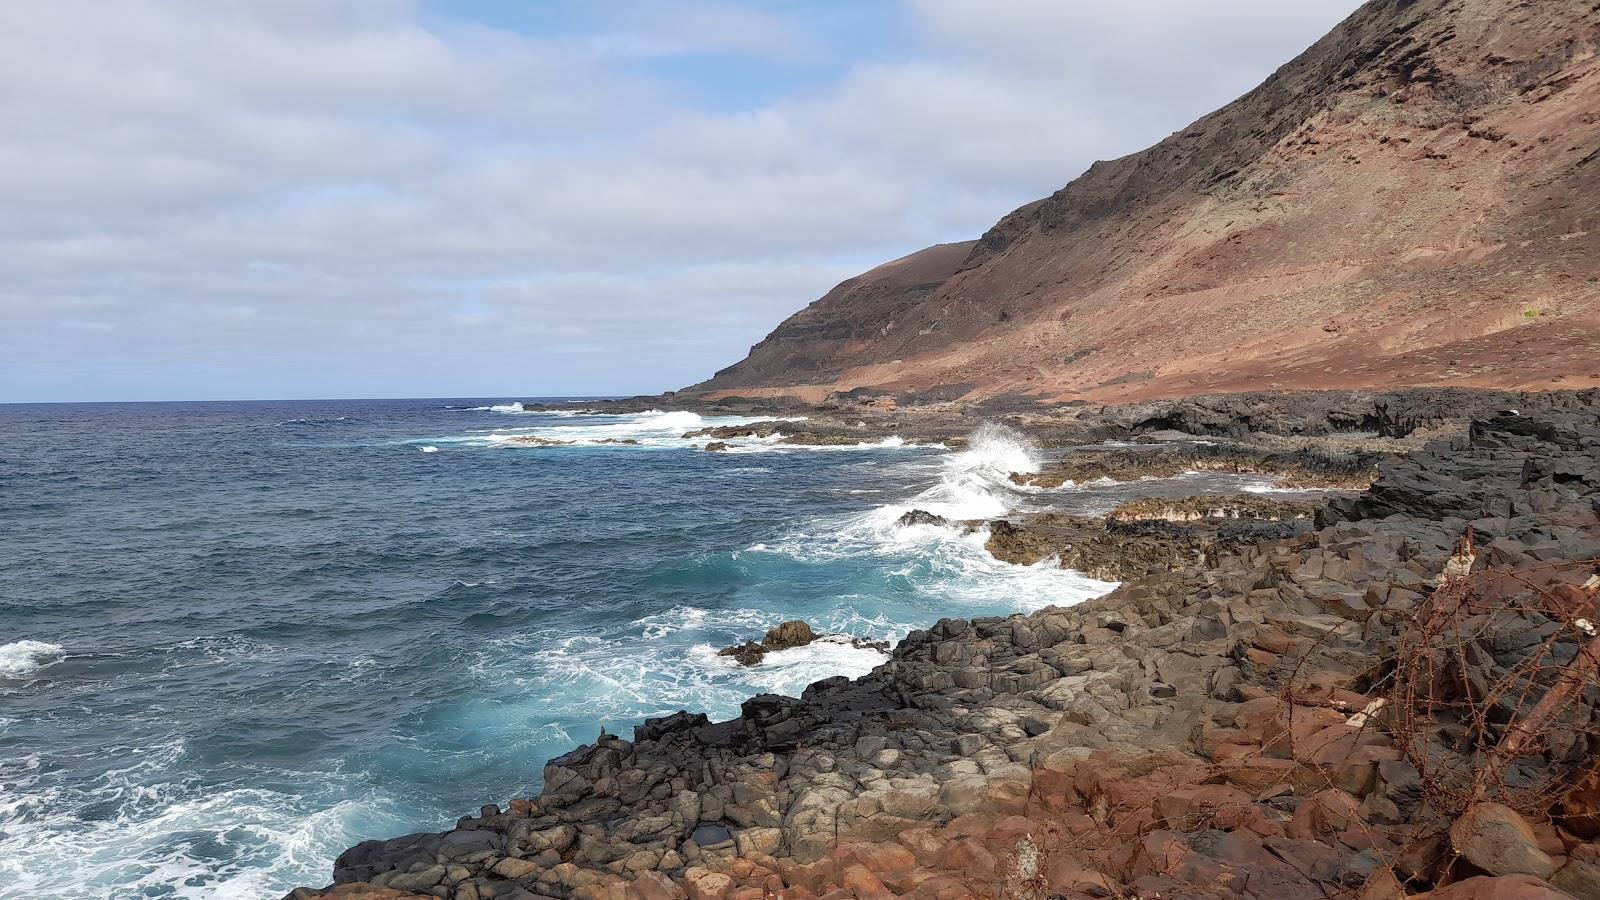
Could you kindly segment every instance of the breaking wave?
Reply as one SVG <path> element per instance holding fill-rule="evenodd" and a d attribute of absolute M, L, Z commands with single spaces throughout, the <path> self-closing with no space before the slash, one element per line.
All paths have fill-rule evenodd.
<path fill-rule="evenodd" d="M 16 641 L 0 646 L 0 677 L 17 678 L 26 676 L 65 657 L 65 651 L 61 646 L 41 641 L 25 639 Z"/>
<path fill-rule="evenodd" d="M 898 436 L 841 445 L 829 444 L 809 445 L 782 442 L 782 433 L 714 438 L 690 435 L 706 428 L 747 426 L 760 423 L 804 421 L 805 417 L 743 416 L 704 416 L 695 412 L 654 410 L 637 413 L 599 413 L 586 410 L 523 411 L 519 405 L 474 408 L 478 411 L 514 412 L 534 422 L 526 427 L 484 429 L 462 434 L 421 439 L 431 446 L 446 444 L 485 447 L 552 449 L 561 446 L 616 449 L 635 448 L 699 449 L 713 438 L 724 444 L 728 453 L 888 450 L 916 447 Z M 537 441 L 520 440 L 535 437 Z"/>
<path fill-rule="evenodd" d="M 1109 592 L 1116 584 L 1092 579 L 1047 560 L 1033 566 L 1020 566 L 997 561 L 984 547 L 989 532 L 983 520 L 1001 517 L 1013 509 L 1026 493 L 1008 479 L 1012 472 L 1036 473 L 1042 463 L 1038 447 L 1020 433 L 1003 425 L 985 424 L 970 437 L 965 450 L 945 456 L 936 482 L 903 502 L 882 505 L 863 513 L 807 524 L 771 542 L 754 544 L 745 552 L 778 554 L 809 563 L 853 557 L 876 558 L 893 567 L 890 572 L 911 582 L 930 599 L 960 615 L 997 614 L 1038 609 L 1050 605 L 1069 605 Z M 946 518 L 948 525 L 900 525 L 901 516 L 912 510 L 922 510 Z"/>

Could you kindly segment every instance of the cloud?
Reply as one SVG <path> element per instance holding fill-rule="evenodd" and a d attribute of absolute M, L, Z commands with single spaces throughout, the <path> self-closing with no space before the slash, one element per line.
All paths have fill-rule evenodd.
<path fill-rule="evenodd" d="M 1348 0 L 1281 4 L 1139 0 L 1113 8 L 1030 0 L 978 4 L 941 0 L 830 9 L 709 3 L 572 5 L 558 21 L 500 23 L 395 0 L 273 3 L 60 1 L 0 8 L 0 401 L 161 397 L 606 393 L 679 387 L 732 362 L 776 323 L 845 276 L 933 242 L 975 236 L 1011 207 L 1054 190 L 1095 159 L 1133 151 L 1248 88 L 1354 7 Z"/>

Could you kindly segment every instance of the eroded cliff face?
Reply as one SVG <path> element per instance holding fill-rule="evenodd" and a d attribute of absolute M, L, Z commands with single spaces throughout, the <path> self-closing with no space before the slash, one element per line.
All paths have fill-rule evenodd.
<path fill-rule="evenodd" d="M 1246 96 L 1140 153 L 1095 165 L 1056 194 L 1010 213 L 973 244 L 939 245 L 851 279 L 782 324 L 744 360 L 690 390 L 714 396 L 792 394 L 812 400 L 863 387 L 935 399 L 1023 394 L 1046 400 L 1118 401 L 1236 390 L 1422 385 L 1534 388 L 1600 385 L 1600 127 L 1600 7 L 1591 0 L 1373 0 Z"/>

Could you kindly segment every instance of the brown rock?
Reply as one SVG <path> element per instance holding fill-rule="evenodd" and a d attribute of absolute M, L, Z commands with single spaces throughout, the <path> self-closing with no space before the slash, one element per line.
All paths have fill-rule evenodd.
<path fill-rule="evenodd" d="M 833 857 L 842 870 L 853 864 L 860 864 L 873 872 L 882 875 L 905 872 L 916 867 L 918 861 L 911 850 L 898 844 L 881 842 L 855 842 L 842 845 L 834 851 Z"/>
<path fill-rule="evenodd" d="M 944 861 L 945 867 L 985 875 L 995 873 L 998 863 L 995 856 L 979 842 L 970 838 L 965 838 L 951 842 Z"/>
<path fill-rule="evenodd" d="M 682 886 L 689 900 L 724 900 L 733 888 L 733 880 L 728 875 L 698 867 L 692 867 L 684 872 Z"/>
<path fill-rule="evenodd" d="M 433 895 L 418 894 L 386 887 L 380 887 L 364 882 L 337 885 L 319 895 L 322 898 L 330 898 L 330 900 L 414 900 L 414 898 L 428 898 Z"/>
<path fill-rule="evenodd" d="M 1600 770 L 1586 774 L 1562 799 L 1563 825 L 1574 834 L 1589 839 L 1600 837 Z"/>
<path fill-rule="evenodd" d="M 914 828 L 902 831 L 896 836 L 896 840 L 913 854 L 917 864 L 924 866 L 932 866 L 942 858 L 949 843 L 929 828 Z"/>
<path fill-rule="evenodd" d="M 1045 873 L 1047 884 L 1052 891 L 1063 894 L 1090 891 L 1103 892 L 1115 897 L 1115 892 L 1110 890 L 1114 882 L 1102 873 L 1081 863 L 1078 859 L 1065 855 L 1051 863 Z"/>
<path fill-rule="evenodd" d="M 853 864 L 844 868 L 841 874 L 841 886 L 852 893 L 857 900 L 886 900 L 895 896 L 875 874 L 860 864 Z"/>
<path fill-rule="evenodd" d="M 1549 855 L 1540 849 L 1534 831 L 1520 815 L 1502 804 L 1482 802 L 1471 807 L 1452 824 L 1450 831 L 1451 842 L 1456 851 L 1479 869 L 1493 875 L 1527 874 L 1546 879 L 1554 873 L 1555 866 Z"/>
<path fill-rule="evenodd" d="M 1166 793 L 1156 799 L 1154 808 L 1168 828 L 1177 831 L 1187 831 L 1217 828 L 1228 830 L 1239 827 L 1247 819 L 1256 815 L 1250 795 L 1234 787 L 1226 785 L 1195 785 L 1182 787 Z"/>
<path fill-rule="evenodd" d="M 491 869 L 495 874 L 507 879 L 514 880 L 537 874 L 541 871 L 541 867 L 537 864 L 525 859 L 511 858 L 505 858 L 496 863 Z"/>
<path fill-rule="evenodd" d="M 798 619 L 782 623 L 767 632 L 762 642 L 763 646 L 769 651 L 786 649 L 808 645 L 817 637 L 807 623 Z"/>
<path fill-rule="evenodd" d="M 1287 831 L 1288 836 L 1300 840 L 1314 840 L 1325 839 L 1344 831 L 1360 821 L 1360 801 L 1353 796 L 1341 790 L 1331 788 L 1320 792 L 1305 800 L 1296 811 Z"/>
<path fill-rule="evenodd" d="M 1552 885 L 1582 900 L 1600 900 L 1600 859 L 1594 851 L 1597 845 L 1587 844 L 1579 847 L 1588 849 L 1580 855 L 1576 850 L 1566 863 L 1550 879 Z"/>
<path fill-rule="evenodd" d="M 1571 895 L 1557 889 L 1544 880 L 1528 875 L 1512 875 L 1503 877 L 1479 876 L 1469 878 L 1434 891 L 1414 896 L 1430 900 L 1571 900 Z"/>
<path fill-rule="evenodd" d="M 649 871 L 641 874 L 633 881 L 631 888 L 640 900 L 685 900 L 685 891 L 661 872 Z"/>
<path fill-rule="evenodd" d="M 1402 900 L 1406 895 L 1406 891 L 1391 866 L 1383 866 L 1370 873 L 1354 900 Z"/>
<path fill-rule="evenodd" d="M 1248 792 L 1257 793 L 1281 784 L 1296 786 L 1315 784 L 1318 780 L 1309 768 L 1290 759 L 1256 756 L 1231 760 L 1221 766 L 1223 776 L 1227 782 Z"/>

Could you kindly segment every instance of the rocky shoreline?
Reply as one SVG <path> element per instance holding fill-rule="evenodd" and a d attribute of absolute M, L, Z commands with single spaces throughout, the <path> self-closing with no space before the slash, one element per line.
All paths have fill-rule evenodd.
<path fill-rule="evenodd" d="M 1429 895 L 1437 898 L 1600 896 L 1600 782 L 1582 777 L 1600 747 L 1600 660 L 1585 655 L 1595 611 L 1594 559 L 1600 558 L 1600 397 L 1592 393 L 1437 398 L 1478 420 L 1407 455 L 1386 454 L 1370 487 L 1305 507 L 1150 500 L 1107 518 L 987 523 L 996 554 L 1069 556 L 1099 542 L 1124 584 L 1100 600 L 1001 618 L 948 619 L 910 635 L 868 677 L 817 681 L 798 698 L 760 695 L 728 723 L 685 711 L 637 726 L 631 741 L 610 734 L 548 763 L 541 795 L 486 807 L 448 831 L 362 843 L 339 857 L 330 889 L 298 889 L 290 897 L 593 898 L 752 900 L 762 897 L 1244 897 Z M 1307 435 L 1357 414 L 1353 401 L 1317 396 L 1256 406 L 1205 399 L 1076 413 L 1044 431 L 1062 439 L 1129 437 L 1181 427 L 1194 436 Z"/>

